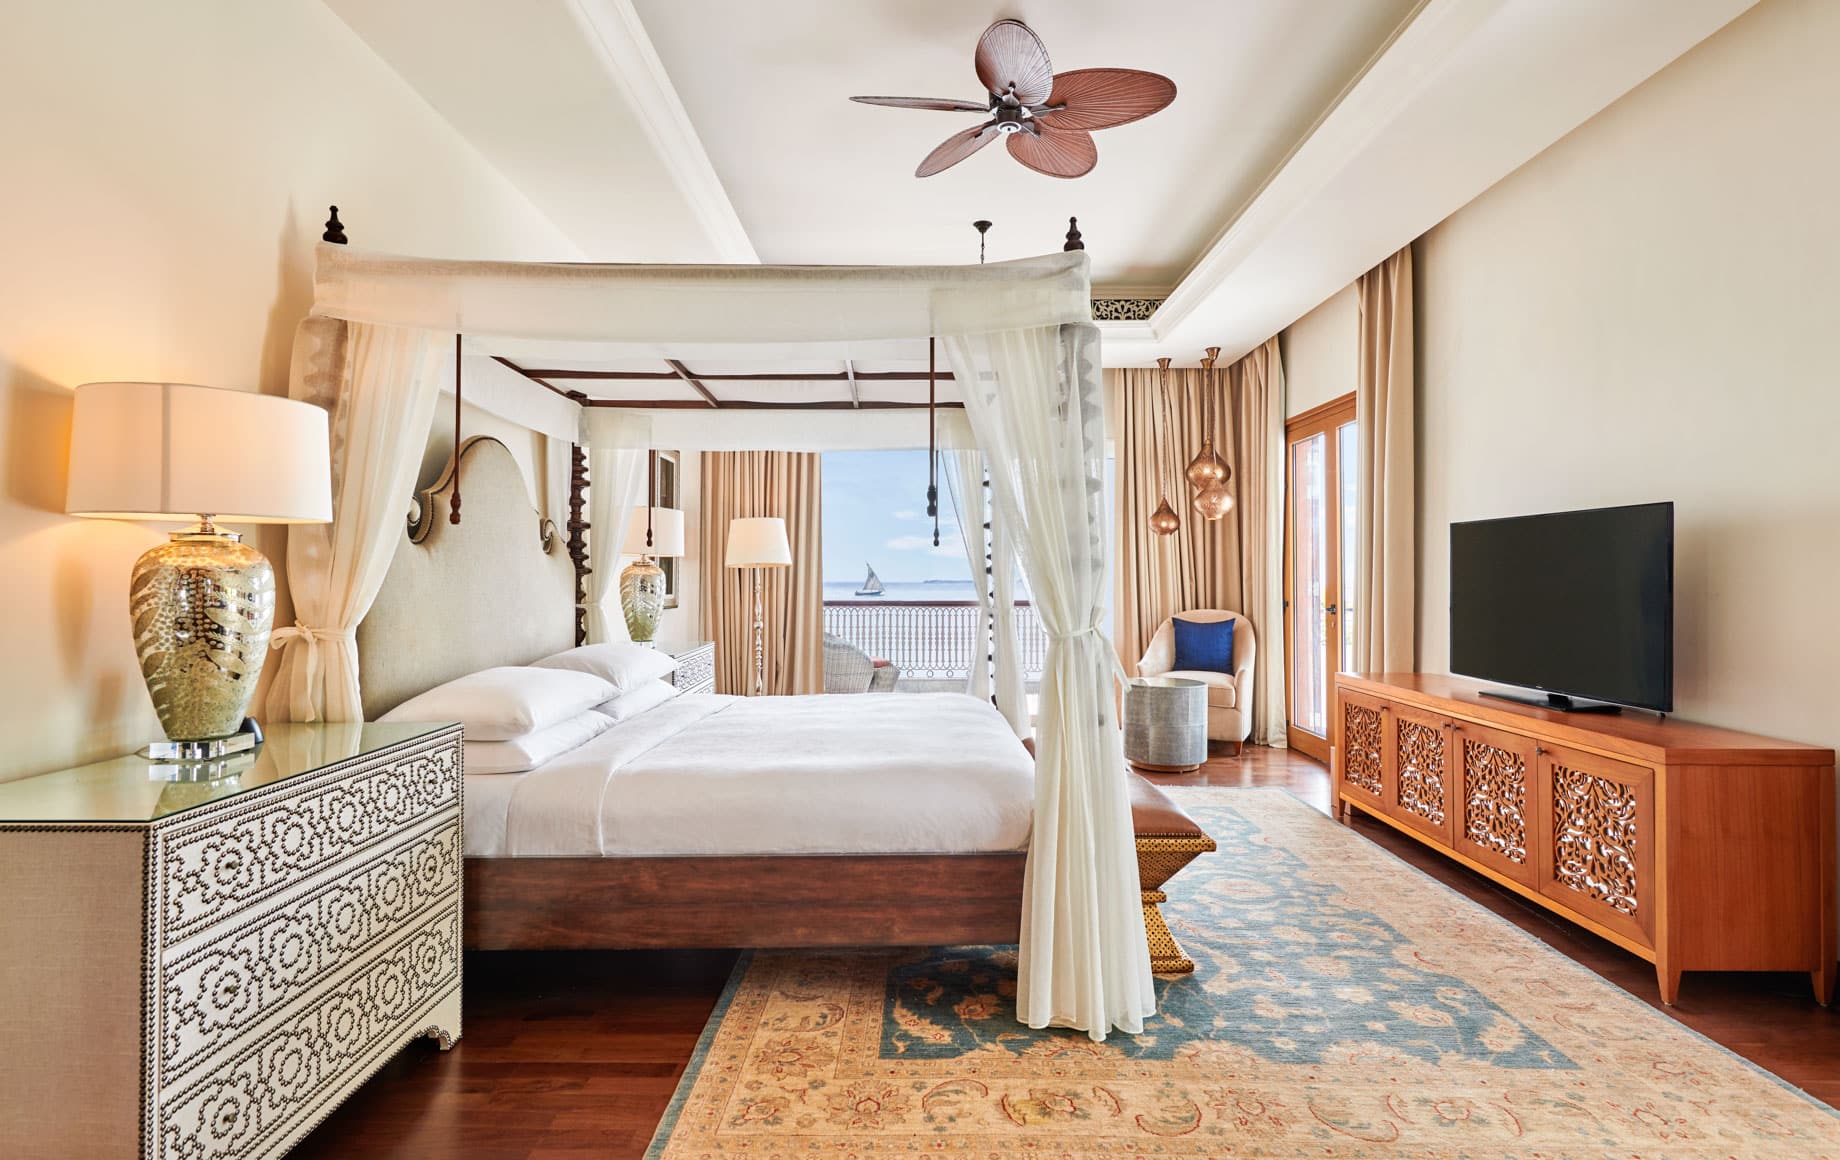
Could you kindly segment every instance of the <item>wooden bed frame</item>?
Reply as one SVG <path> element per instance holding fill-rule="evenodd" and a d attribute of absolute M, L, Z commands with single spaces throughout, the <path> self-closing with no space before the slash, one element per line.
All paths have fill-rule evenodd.
<path fill-rule="evenodd" d="M 466 857 L 464 945 L 478 949 L 596 949 L 1003 944 L 1019 941 L 1026 852 L 968 854 L 808 855 L 724 857 Z M 420 493 L 388 574 L 358 634 L 365 716 L 371 720 L 418 693 L 482 667 L 525 664 L 575 645 L 578 585 L 585 570 L 579 490 L 586 482 L 585 466 L 576 458 L 569 545 L 532 507 L 522 473 L 507 447 L 490 437 L 462 441 L 435 485 Z M 1193 970 L 1158 912 L 1163 881 L 1215 843 L 1158 790 L 1132 775 L 1140 886 L 1154 970 Z M 453 501 L 465 473 L 465 512 Z"/>
<path fill-rule="evenodd" d="M 593 948 L 598 949 L 839 945 L 944 945 L 1018 940 L 1025 853 L 988 854 L 707 857 L 518 857 L 465 859 L 466 946 L 482 949 Z M 527 663 L 574 646 L 578 544 L 565 542 L 532 506 L 524 478 L 508 448 L 487 436 L 464 440 L 435 484 L 418 494 L 403 542 L 357 638 L 367 720 L 428 688 L 482 667 Z M 450 523 L 451 497 L 464 473 L 466 502 L 461 522 Z M 585 521 L 570 521 L 571 542 L 588 529 Z M 579 463 L 572 475 L 576 491 L 587 481 Z"/>

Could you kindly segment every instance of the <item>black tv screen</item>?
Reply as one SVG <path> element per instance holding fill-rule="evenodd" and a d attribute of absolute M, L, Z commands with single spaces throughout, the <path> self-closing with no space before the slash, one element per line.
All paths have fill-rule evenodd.
<path fill-rule="evenodd" d="M 1673 503 L 1657 503 L 1457 523 L 1450 527 L 1450 666 L 1452 673 L 1559 694 L 1667 712 L 1672 710 Z"/>

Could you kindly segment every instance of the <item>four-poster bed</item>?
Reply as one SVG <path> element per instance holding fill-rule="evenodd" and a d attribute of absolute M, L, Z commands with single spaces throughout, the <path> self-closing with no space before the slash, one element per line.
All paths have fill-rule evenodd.
<path fill-rule="evenodd" d="M 386 697 L 434 683 L 439 671 L 509 647 L 489 664 L 535 660 L 539 638 L 515 636 L 487 649 L 504 600 L 432 622 L 391 620 L 398 561 L 439 538 L 399 551 L 389 500 L 406 492 L 438 392 L 438 345 L 459 333 L 475 351 L 513 357 L 557 351 L 636 352 L 686 362 L 718 352 L 822 349 L 845 360 L 880 343 L 936 339 L 954 378 L 988 474 L 991 506 L 1008 530 L 1051 640 L 1041 691 L 1026 860 L 1010 849 L 969 852 L 1008 861 L 941 867 L 939 876 L 880 860 L 881 885 L 864 879 L 849 923 L 896 924 L 915 916 L 917 942 L 1019 938 L 1018 1015 L 1028 1025 L 1076 1027 L 1099 1039 L 1115 1028 L 1135 1033 L 1155 1007 L 1136 868 L 1131 785 L 1125 772 L 1113 701 L 1114 653 L 1100 631 L 1105 579 L 1098 346 L 1082 253 L 972 267 L 834 268 L 596 266 L 424 261 L 321 247 L 314 308 L 297 339 L 292 391 L 333 411 L 336 503 L 333 526 L 294 537 L 288 550 L 300 624 L 290 639 L 269 705 L 298 719 L 355 719 Z M 709 897 L 707 860 L 666 884 L 666 859 L 633 859 L 632 878 L 599 881 L 601 898 L 640 910 L 649 898 L 680 912 L 698 887 Z M 590 478 L 613 479 L 650 441 L 643 426 L 590 411 L 586 423 Z M 785 862 L 741 869 L 728 891 L 777 876 L 797 900 L 774 916 L 774 925 L 799 930 L 797 880 L 810 892 L 835 891 L 835 863 L 789 870 Z M 607 589 L 593 574 L 583 592 L 573 563 L 559 588 L 585 595 L 591 626 Z M 475 903 L 483 922 L 505 918 L 491 883 L 477 881 Z M 466 524 L 439 530 L 463 535 L 481 523 L 481 483 L 471 482 Z M 574 865 L 575 888 L 609 872 L 611 858 Z M 833 926 L 794 937 L 797 942 L 863 941 Z M 586 567 L 599 570 L 613 548 L 589 535 Z M 599 510 L 616 486 L 590 488 L 589 533 Z M 464 662 L 448 654 L 447 635 L 472 634 Z M 582 922 L 598 904 L 592 887 L 566 922 Z M 445 591 L 462 569 L 432 569 L 434 591 Z M 561 622 L 541 644 L 573 642 L 575 626 Z M 392 676 L 383 657 L 410 657 L 409 667 Z M 932 889 L 951 901 L 929 910 Z M 365 645 L 360 686 L 359 621 Z"/>

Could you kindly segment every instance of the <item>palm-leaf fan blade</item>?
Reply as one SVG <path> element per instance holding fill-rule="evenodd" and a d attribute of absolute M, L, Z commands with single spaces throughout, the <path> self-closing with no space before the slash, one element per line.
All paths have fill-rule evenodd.
<path fill-rule="evenodd" d="M 957 99 L 884 96 L 852 96 L 851 101 L 870 105 L 929 110 L 950 111 L 989 112 L 989 106 L 985 103 Z"/>
<path fill-rule="evenodd" d="M 1168 106 L 1176 96 L 1176 84 L 1161 75 L 1139 70 L 1112 68 L 1092 68 L 1055 75 L 1051 94 L 1046 103 L 1053 107 L 1036 115 L 1037 124 L 1050 128 L 1089 131 L 1123 125 L 1151 115 Z"/>
<path fill-rule="evenodd" d="M 953 135 L 927 155 L 915 170 L 916 177 L 927 177 L 938 173 L 962 161 L 993 141 L 1001 135 L 992 122 Z"/>
<path fill-rule="evenodd" d="M 991 25 L 980 38 L 974 60 L 976 74 L 986 90 L 997 96 L 1007 95 L 1013 85 L 1015 99 L 1022 105 L 1036 105 L 1046 100 L 1052 89 L 1054 78 L 1048 53 L 1038 36 L 1024 24 L 1015 20 L 1001 20 Z"/>
<path fill-rule="evenodd" d="M 1096 144 L 1090 134 L 1079 130 L 1060 131 L 1044 130 L 1039 135 L 1026 132 L 1011 134 L 1006 145 L 1011 156 L 1027 167 L 1045 175 L 1062 178 L 1075 178 L 1090 172 L 1097 163 Z"/>

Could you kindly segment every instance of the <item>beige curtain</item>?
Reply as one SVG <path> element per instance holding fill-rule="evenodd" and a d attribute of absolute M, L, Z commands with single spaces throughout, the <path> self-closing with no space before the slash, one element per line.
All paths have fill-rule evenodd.
<path fill-rule="evenodd" d="M 1176 612 L 1206 608 L 1244 612 L 1238 502 L 1234 513 L 1214 524 L 1202 519 L 1189 506 L 1193 494 L 1181 472 L 1200 449 L 1207 430 L 1203 417 L 1203 397 L 1210 394 L 1215 450 L 1234 471 L 1230 484 L 1238 501 L 1242 486 L 1232 433 L 1234 416 L 1227 370 L 1172 369 L 1168 375 L 1169 423 L 1165 426 L 1162 390 L 1156 368 L 1105 370 L 1106 401 L 1115 445 L 1117 552 L 1114 576 L 1115 644 L 1122 662 L 1132 674 L 1158 626 Z M 1160 537 L 1149 530 L 1148 519 L 1165 493 L 1181 521 L 1180 531 Z"/>
<path fill-rule="evenodd" d="M 771 696 L 821 692 L 823 607 L 821 566 L 820 457 L 815 453 L 746 451 L 703 453 L 701 493 L 702 616 L 706 632 L 715 643 L 717 692 L 747 694 L 753 689 L 753 577 L 761 582 L 765 635 L 765 692 Z M 736 517 L 776 516 L 785 519 L 793 562 L 788 568 L 728 569 L 723 565 L 729 522 Z"/>
<path fill-rule="evenodd" d="M 1254 667 L 1250 742 L 1283 748 L 1287 742 L 1285 688 L 1285 644 L 1283 629 L 1283 572 L 1285 385 L 1278 340 L 1274 337 L 1231 367 L 1234 404 L 1234 456 L 1238 487 L 1239 563 L 1244 605 L 1239 611 L 1250 619 L 1258 639 Z"/>
<path fill-rule="evenodd" d="M 1357 542 L 1356 667 L 1365 672 L 1409 672 L 1415 670 L 1415 479 L 1414 324 L 1411 250 L 1408 246 L 1358 280 L 1360 360 L 1356 397 L 1360 490 Z"/>

